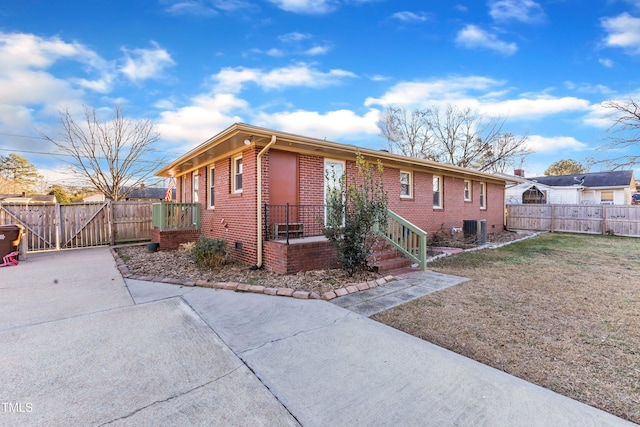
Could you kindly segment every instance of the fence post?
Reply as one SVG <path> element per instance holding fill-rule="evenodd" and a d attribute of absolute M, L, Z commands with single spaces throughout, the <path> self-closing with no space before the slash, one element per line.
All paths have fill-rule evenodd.
<path fill-rule="evenodd" d="M 602 214 L 602 235 L 606 235 L 607 227 L 607 206 L 603 204 L 602 209 L 603 209 Z"/>
<path fill-rule="evenodd" d="M 109 238 L 110 244 L 111 246 L 115 245 L 115 227 L 113 227 L 113 201 L 109 200 L 106 207 L 107 225 L 107 231 Z"/>
<path fill-rule="evenodd" d="M 55 208 L 55 216 L 54 220 L 55 234 L 55 246 L 56 250 L 60 250 L 60 237 L 62 233 L 61 226 L 62 228 L 61 219 L 61 207 L 60 203 L 56 203 Z"/>

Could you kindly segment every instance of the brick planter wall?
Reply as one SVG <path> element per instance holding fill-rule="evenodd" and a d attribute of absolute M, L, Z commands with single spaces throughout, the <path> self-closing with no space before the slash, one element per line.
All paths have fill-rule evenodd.
<path fill-rule="evenodd" d="M 269 241 L 265 241 L 263 248 L 263 264 L 266 269 L 273 271 L 279 274 L 291 274 L 303 271 L 307 271 L 319 269 L 340 268 L 336 258 L 336 250 L 332 243 L 328 241 L 319 241 L 304 243 L 298 243 L 287 245 L 283 243 Z"/>
<path fill-rule="evenodd" d="M 151 241 L 160 244 L 158 249 L 162 250 L 177 249 L 180 244 L 197 241 L 197 240 L 201 234 L 199 229 L 171 229 L 161 230 L 157 228 L 153 228 L 151 235 Z"/>

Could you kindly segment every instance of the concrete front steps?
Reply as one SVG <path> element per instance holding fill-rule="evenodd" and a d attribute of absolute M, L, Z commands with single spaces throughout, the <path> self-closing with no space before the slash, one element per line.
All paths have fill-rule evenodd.
<path fill-rule="evenodd" d="M 373 264 L 374 271 L 380 274 L 386 274 L 390 272 L 406 269 L 411 267 L 412 261 L 407 258 L 389 243 L 379 238 L 374 247 L 374 252 L 370 259 Z"/>

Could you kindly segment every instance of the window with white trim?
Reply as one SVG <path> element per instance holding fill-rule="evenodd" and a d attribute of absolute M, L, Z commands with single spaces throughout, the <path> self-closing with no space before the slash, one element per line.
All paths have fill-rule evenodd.
<path fill-rule="evenodd" d="M 186 180 L 187 175 L 182 175 L 180 179 L 181 181 L 181 198 L 180 202 L 182 203 L 186 203 L 187 201 L 187 182 L 186 184 L 187 178 Z"/>
<path fill-rule="evenodd" d="M 464 180 L 464 201 L 472 201 L 472 182 L 469 180 Z"/>
<path fill-rule="evenodd" d="M 208 200 L 208 207 L 212 210 L 215 206 L 215 168 L 216 167 L 213 166 L 209 167 L 208 178 L 208 191 L 209 195 Z"/>
<path fill-rule="evenodd" d="M 196 171 L 192 173 L 192 203 L 196 203 L 199 202 L 199 176 L 197 171 Z"/>
<path fill-rule="evenodd" d="M 233 158 L 233 192 L 238 193 L 242 192 L 243 186 L 242 178 L 243 172 L 243 166 L 242 155 L 237 157 Z"/>
<path fill-rule="evenodd" d="M 613 204 L 614 200 L 614 195 L 613 191 L 601 191 L 600 196 L 600 203 L 603 204 Z"/>
<path fill-rule="evenodd" d="M 480 182 L 480 209 L 486 209 L 486 183 L 482 182 Z"/>
<path fill-rule="evenodd" d="M 407 171 L 402 171 L 401 169 L 400 174 L 400 198 L 410 198 L 413 196 L 412 187 L 412 176 L 411 172 Z"/>
<path fill-rule="evenodd" d="M 434 175 L 433 178 L 433 208 L 443 208 L 443 202 L 442 198 L 443 192 L 442 190 L 443 184 L 442 176 Z"/>

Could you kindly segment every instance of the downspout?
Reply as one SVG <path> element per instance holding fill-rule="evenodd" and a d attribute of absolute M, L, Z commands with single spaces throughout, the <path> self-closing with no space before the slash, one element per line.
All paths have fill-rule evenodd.
<path fill-rule="evenodd" d="M 258 268 L 262 267 L 263 261 L 262 217 L 262 157 L 276 141 L 276 135 L 272 135 L 271 140 L 257 155 L 257 227 L 257 262 L 256 267 Z"/>

